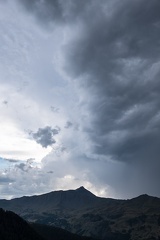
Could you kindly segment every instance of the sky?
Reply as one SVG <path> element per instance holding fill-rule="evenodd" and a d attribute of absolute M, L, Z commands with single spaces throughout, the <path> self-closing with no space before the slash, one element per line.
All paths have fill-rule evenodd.
<path fill-rule="evenodd" d="M 151 195 L 160 197 L 160 173 L 160 47 L 160 0 L 149 1 L 145 0 L 66 0 L 0 0 L 0 126 L 0 197 L 8 199 L 25 195 L 31 195 L 40 194 L 60 189 L 64 190 L 77 188 L 83 186 L 97 195 L 102 197 L 123 198 L 131 198 L 145 193 Z"/>

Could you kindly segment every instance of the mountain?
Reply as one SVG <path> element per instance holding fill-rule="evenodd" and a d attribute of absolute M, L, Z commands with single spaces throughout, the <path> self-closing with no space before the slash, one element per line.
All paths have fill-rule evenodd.
<path fill-rule="evenodd" d="M 144 195 L 128 200 L 118 200 L 107 198 L 101 198 L 94 195 L 83 187 L 81 187 L 75 190 L 61 191 L 57 191 L 45 194 L 39 196 L 25 197 L 9 200 L 0 200 L 0 207 L 14 211 L 28 221 L 36 223 L 59 227 L 83 236 L 88 236 L 103 240 L 135 240 L 139 239 L 146 240 L 160 240 L 160 199 L 155 197 Z"/>
<path fill-rule="evenodd" d="M 9 211 L 5 211 L 2 209 L 0 209 L 0 239 L 3 240 L 40 240 L 44 240 L 29 224 L 17 215 L 14 213 Z"/>
<path fill-rule="evenodd" d="M 19 212 L 21 207 L 20 206 L 30 209 L 30 208 L 36 210 L 36 211 L 47 210 L 47 211 L 55 209 L 77 209 L 89 207 L 94 207 L 98 202 L 99 204 L 99 198 L 95 196 L 95 195 L 88 191 L 83 187 L 79 188 L 75 190 L 62 191 L 56 191 L 41 195 L 37 196 L 17 198 L 12 200 L 6 201 L 8 200 L 0 200 L 0 206 L 6 207 L 10 209 L 14 208 Z"/>

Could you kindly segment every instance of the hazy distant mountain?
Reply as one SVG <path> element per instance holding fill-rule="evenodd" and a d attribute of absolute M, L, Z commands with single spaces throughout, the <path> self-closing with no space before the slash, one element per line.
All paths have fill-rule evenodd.
<path fill-rule="evenodd" d="M 148 240 L 154 239 L 160 240 L 160 199 L 155 197 L 144 195 L 128 200 L 119 200 L 97 197 L 86 189 L 82 187 L 75 190 L 63 191 L 57 191 L 41 195 L 40 196 L 24 197 L 11 200 L 0 200 L 0 207 L 14 211 L 19 214 L 25 219 L 31 222 L 46 224 L 52 226 L 60 227 L 67 230 L 81 235 L 94 237 L 99 239 L 112 240 L 121 240 L 119 239 L 128 240 L 130 239 L 135 240 L 139 239 Z"/>

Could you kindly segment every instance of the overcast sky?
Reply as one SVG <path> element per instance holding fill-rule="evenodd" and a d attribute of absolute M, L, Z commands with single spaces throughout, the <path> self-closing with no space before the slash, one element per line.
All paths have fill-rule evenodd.
<path fill-rule="evenodd" d="M 154 0 L 35 0 L 0 0 L 0 198 L 11 198 L 26 195 L 40 194 L 59 189 L 74 189 L 83 186 L 99 196 L 118 198 L 130 198 L 145 193 L 160 197 L 160 190 L 159 186 L 160 178 L 160 41 L 160 0 Z"/>

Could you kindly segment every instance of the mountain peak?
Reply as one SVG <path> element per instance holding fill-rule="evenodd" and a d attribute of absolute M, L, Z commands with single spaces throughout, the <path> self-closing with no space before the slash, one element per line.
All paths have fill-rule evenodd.
<path fill-rule="evenodd" d="M 92 199 L 92 200 L 96 198 L 97 198 L 94 194 L 85 188 L 86 187 L 80 186 L 82 187 L 77 188 L 75 191 L 78 195 L 82 197 L 86 197 Z"/>
<path fill-rule="evenodd" d="M 131 199 L 132 200 L 145 200 L 150 198 L 154 198 L 146 194 L 142 194 L 136 197 Z"/>
<path fill-rule="evenodd" d="M 82 186 L 78 188 L 75 190 L 80 191 L 85 191 L 83 190 L 87 191 L 89 191 Z"/>

